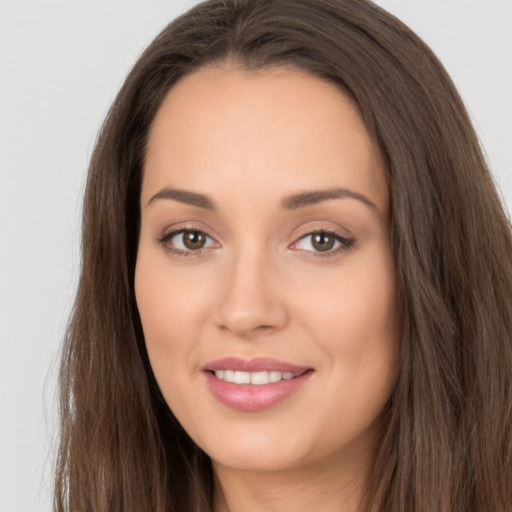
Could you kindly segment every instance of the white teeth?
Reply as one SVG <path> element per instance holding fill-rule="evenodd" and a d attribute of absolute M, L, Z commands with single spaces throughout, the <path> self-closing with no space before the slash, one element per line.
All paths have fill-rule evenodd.
<path fill-rule="evenodd" d="M 250 374 L 250 383 L 255 385 L 259 385 L 266 384 L 269 382 L 269 377 L 268 372 L 264 371 L 260 372 L 255 372 Z"/>
<path fill-rule="evenodd" d="M 270 371 L 269 374 L 269 381 L 272 382 L 276 382 L 282 379 L 282 372 L 276 371 Z"/>
<path fill-rule="evenodd" d="M 215 370 L 215 375 L 218 379 L 237 384 L 243 384 L 262 385 L 275 382 L 282 380 L 289 380 L 300 375 L 300 373 L 273 371 L 250 372 L 227 370 Z"/>
<path fill-rule="evenodd" d="M 234 383 L 239 384 L 250 384 L 251 376 L 252 375 L 248 372 L 239 371 L 235 371 L 234 378 Z"/>

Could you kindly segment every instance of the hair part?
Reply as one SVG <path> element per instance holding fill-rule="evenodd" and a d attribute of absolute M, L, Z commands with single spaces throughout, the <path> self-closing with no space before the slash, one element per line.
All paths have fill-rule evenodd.
<path fill-rule="evenodd" d="M 445 70 L 427 46 L 401 22 L 367 0 L 210 0 L 195 7 L 165 28 L 138 59 L 113 104 L 101 130 L 89 168 L 83 212 L 81 275 L 73 313 L 66 334 L 60 373 L 61 405 L 61 441 L 56 472 L 55 511 L 211 511 L 214 480 L 210 460 L 192 441 L 171 413 L 159 390 L 149 364 L 134 294 L 134 279 L 140 216 L 140 191 L 147 140 L 154 117 L 167 93 L 180 78 L 201 69 L 231 63 L 251 71 L 275 66 L 295 68 L 335 84 L 355 102 L 386 164 L 391 210 L 391 240 L 396 269 L 401 325 L 399 378 L 386 409 L 386 422 L 363 509 L 372 512 L 483 512 L 508 510 L 512 502 L 512 259 L 512 232 L 465 108 Z"/>

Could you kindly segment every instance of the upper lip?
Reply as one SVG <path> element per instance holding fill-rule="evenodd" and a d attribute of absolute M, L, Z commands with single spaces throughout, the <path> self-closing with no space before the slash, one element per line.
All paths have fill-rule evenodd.
<path fill-rule="evenodd" d="M 263 357 L 258 357 L 249 359 L 245 359 L 238 357 L 225 357 L 208 363 L 201 368 L 204 371 L 230 370 L 250 372 L 269 371 L 274 371 L 298 373 L 303 373 L 311 368 L 293 364 L 283 361 L 271 358 Z"/>

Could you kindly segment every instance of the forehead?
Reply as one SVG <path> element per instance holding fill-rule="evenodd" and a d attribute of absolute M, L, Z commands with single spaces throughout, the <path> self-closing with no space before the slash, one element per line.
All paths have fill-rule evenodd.
<path fill-rule="evenodd" d="M 169 92 L 156 115 L 150 133 L 144 171 L 142 202 L 164 187 L 174 187 L 221 196 L 234 191 L 242 198 L 278 199 L 282 195 L 303 190 L 344 187 L 366 195 L 384 212 L 387 208 L 387 187 L 382 161 L 354 103 L 335 85 L 297 70 L 278 68 L 249 71 L 226 65 L 220 68 L 206 69 L 185 76 Z"/>

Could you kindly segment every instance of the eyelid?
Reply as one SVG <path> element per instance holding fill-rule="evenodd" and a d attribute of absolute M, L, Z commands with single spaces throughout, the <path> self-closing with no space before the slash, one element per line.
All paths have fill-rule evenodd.
<path fill-rule="evenodd" d="M 181 234 L 182 235 L 186 233 L 199 233 L 205 236 L 205 238 L 215 243 L 215 240 L 205 232 L 201 230 L 195 229 L 180 229 L 175 231 L 174 231 L 165 236 L 166 241 L 167 240 L 171 240 Z M 193 249 L 189 249 L 190 251 L 194 251 Z"/>
<path fill-rule="evenodd" d="M 185 231 L 195 231 L 203 233 L 218 243 L 218 237 L 212 235 L 211 232 L 213 231 L 209 226 L 205 225 L 201 222 L 194 221 L 190 222 L 185 221 L 185 222 L 173 224 L 166 227 L 160 231 L 162 235 L 157 235 L 157 240 Z"/>
<path fill-rule="evenodd" d="M 296 230 L 295 237 L 296 240 L 306 235 L 313 233 L 321 232 L 325 232 L 332 233 L 344 239 L 348 239 L 353 238 L 353 234 L 346 228 L 332 223 L 319 220 L 320 221 L 313 221 L 305 223 L 298 229 Z"/>
<path fill-rule="evenodd" d="M 288 247 L 289 249 L 306 254 L 309 256 L 322 258 L 335 256 L 352 248 L 355 240 L 352 236 L 346 236 L 340 233 L 341 229 L 330 226 L 320 225 L 315 226 L 306 226 L 301 229 L 293 242 Z M 196 224 L 186 224 L 179 226 L 173 226 L 175 229 L 169 228 L 160 236 L 155 239 L 164 249 L 173 254 L 181 256 L 199 256 L 204 250 L 221 247 L 221 244 L 214 237 L 210 235 L 208 230 L 200 227 Z M 199 232 L 214 243 L 207 246 L 196 249 L 182 249 L 178 247 L 168 245 L 169 241 L 176 236 L 185 232 Z M 306 238 L 319 233 L 334 236 L 339 245 L 337 247 L 322 251 L 294 248 L 295 245 Z"/>
<path fill-rule="evenodd" d="M 303 228 L 301 234 L 297 235 L 296 240 L 288 247 L 291 249 L 307 255 L 313 257 L 325 258 L 328 257 L 336 256 L 351 249 L 353 247 L 355 240 L 352 235 L 348 236 L 341 234 L 339 228 L 337 229 L 331 226 L 319 225 L 315 226 L 308 226 Z M 319 251 L 294 248 L 293 246 L 308 237 L 320 233 L 334 236 L 340 245 L 336 248 L 324 251 Z"/>
<path fill-rule="evenodd" d="M 209 230 L 198 226 L 197 224 L 186 224 L 166 228 L 162 235 L 156 237 L 155 242 L 161 245 L 166 251 L 179 256 L 198 256 L 205 250 L 210 249 L 212 246 L 203 247 L 199 249 L 182 249 L 168 245 L 168 242 L 173 238 L 181 233 L 188 232 L 197 232 L 201 233 L 216 244 L 217 247 L 220 247 L 220 244 L 216 238 L 210 235 Z"/>

